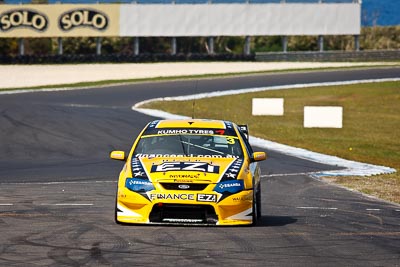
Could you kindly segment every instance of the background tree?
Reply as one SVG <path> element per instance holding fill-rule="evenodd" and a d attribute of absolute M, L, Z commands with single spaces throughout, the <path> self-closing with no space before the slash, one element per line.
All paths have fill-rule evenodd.
<path fill-rule="evenodd" d="M 254 39 L 253 43 L 253 47 L 254 51 L 261 52 L 280 52 L 283 50 L 282 43 L 282 37 L 280 36 L 258 36 L 251 39 Z"/>

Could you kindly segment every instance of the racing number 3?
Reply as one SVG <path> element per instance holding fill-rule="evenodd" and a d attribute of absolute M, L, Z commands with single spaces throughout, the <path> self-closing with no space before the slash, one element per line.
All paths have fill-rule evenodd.
<path fill-rule="evenodd" d="M 226 139 L 227 139 L 227 143 L 230 144 L 235 144 L 235 139 L 232 137 L 227 136 Z"/>

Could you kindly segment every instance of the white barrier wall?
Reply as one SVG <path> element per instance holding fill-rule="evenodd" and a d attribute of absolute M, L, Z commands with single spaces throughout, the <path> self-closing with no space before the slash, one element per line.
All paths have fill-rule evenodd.
<path fill-rule="evenodd" d="M 284 115 L 284 99 L 282 98 L 253 98 L 252 101 L 252 115 L 255 116 L 261 116 L 265 115 L 270 116 L 280 116 Z"/>
<path fill-rule="evenodd" d="M 355 4 L 208 4 L 150 5 L 122 5 L 120 13 L 120 36 L 236 36 L 299 35 L 360 35 L 360 4 Z"/>
<path fill-rule="evenodd" d="M 343 107 L 317 106 L 304 106 L 304 128 L 343 128 Z"/>

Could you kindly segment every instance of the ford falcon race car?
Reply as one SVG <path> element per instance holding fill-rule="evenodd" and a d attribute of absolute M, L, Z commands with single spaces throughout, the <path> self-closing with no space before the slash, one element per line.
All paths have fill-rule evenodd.
<path fill-rule="evenodd" d="M 134 143 L 128 155 L 123 151 L 112 151 L 110 155 L 112 159 L 121 160 L 126 162 L 119 176 L 116 199 L 115 212 L 115 223 L 162 224 L 195 224 L 218 225 L 254 225 L 261 216 L 261 198 L 259 161 L 266 159 L 266 154 L 262 152 L 254 152 L 247 139 L 247 127 L 238 125 L 227 121 L 190 119 L 186 120 L 157 120 L 149 123 L 142 131 Z"/>

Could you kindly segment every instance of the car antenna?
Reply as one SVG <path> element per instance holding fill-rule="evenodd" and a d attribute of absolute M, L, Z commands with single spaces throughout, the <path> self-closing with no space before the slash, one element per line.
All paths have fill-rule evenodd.
<path fill-rule="evenodd" d="M 195 102 L 196 98 L 194 96 L 192 104 L 192 119 L 195 119 Z M 195 94 L 197 93 L 198 81 L 199 80 L 196 80 L 195 87 Z"/>

